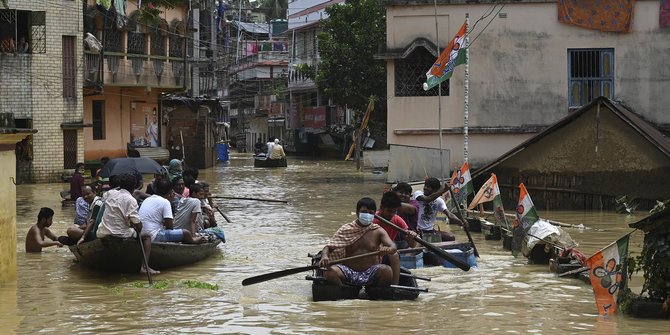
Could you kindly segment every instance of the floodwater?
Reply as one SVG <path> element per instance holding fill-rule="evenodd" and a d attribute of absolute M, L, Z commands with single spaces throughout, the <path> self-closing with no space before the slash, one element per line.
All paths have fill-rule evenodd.
<path fill-rule="evenodd" d="M 219 199 L 220 206 L 234 223 L 227 224 L 220 216 L 219 221 L 226 231 L 227 243 L 220 245 L 220 254 L 191 266 L 164 271 L 156 280 L 167 280 L 161 288 L 140 287 L 147 278 L 139 275 L 111 275 L 80 268 L 67 248 L 46 248 L 42 254 L 26 254 L 23 246 L 27 229 L 35 222 L 39 207 L 47 206 L 56 210 L 52 230 L 61 235 L 73 219 L 73 208 L 60 208 L 58 193 L 66 184 L 26 185 L 17 188 L 17 236 L 18 282 L 0 287 L 0 334 L 99 334 L 103 333 L 144 334 L 327 334 L 437 333 L 480 334 L 656 334 L 667 333 L 667 321 L 640 320 L 622 316 L 598 317 L 591 287 L 575 279 L 559 278 L 549 272 L 547 265 L 527 265 L 524 258 L 516 259 L 502 249 L 500 241 L 485 241 L 480 233 L 472 233 L 480 254 L 479 267 L 468 272 L 438 267 L 415 270 L 418 275 L 432 278 L 431 282 L 419 282 L 430 291 L 410 302 L 348 301 L 312 303 L 310 283 L 300 274 L 245 287 L 240 284 L 244 278 L 278 270 L 309 265 L 308 253 L 318 251 L 339 226 L 353 219 L 356 201 L 364 195 L 379 199 L 384 188 L 384 175 L 368 171 L 356 173 L 354 163 L 290 159 L 287 169 L 254 169 L 250 156 L 232 156 L 230 163 L 202 171 L 199 179 L 208 181 L 215 195 L 288 200 L 288 204 L 252 201 Z M 540 216 L 572 224 L 582 224 L 593 229 L 565 229 L 588 256 L 631 230 L 626 225 L 643 217 L 597 212 L 540 212 Z M 185 279 L 218 285 L 218 290 L 187 287 Z M 632 234 L 631 249 L 639 252 L 643 240 L 640 232 Z M 454 231 L 460 241 L 468 237 L 454 226 L 442 228 Z M 633 291 L 640 291 L 641 275 L 632 282 Z"/>

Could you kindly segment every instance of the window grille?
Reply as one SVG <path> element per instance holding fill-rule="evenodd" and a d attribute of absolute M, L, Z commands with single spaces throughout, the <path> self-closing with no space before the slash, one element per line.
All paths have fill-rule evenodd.
<path fill-rule="evenodd" d="M 151 55 L 154 56 L 165 56 L 165 40 L 164 35 L 160 32 L 158 27 L 156 27 L 151 33 Z"/>
<path fill-rule="evenodd" d="M 612 99 L 614 90 L 614 57 L 613 59 L 614 49 L 568 49 L 568 98 L 570 107 L 579 107 L 585 105 L 600 96 L 604 96 Z"/>
<path fill-rule="evenodd" d="M 131 31 L 127 33 L 127 53 L 132 54 L 145 55 L 147 49 L 146 47 L 147 43 L 147 39 L 145 34 L 140 32 L 133 32 Z"/>
<path fill-rule="evenodd" d="M 123 34 L 122 31 L 118 30 L 114 27 L 106 27 L 104 31 L 104 38 L 103 42 L 104 46 L 104 50 L 107 52 L 116 52 L 120 53 L 123 52 L 122 45 Z"/>
<path fill-rule="evenodd" d="M 175 57 L 182 58 L 183 54 L 184 40 L 182 36 L 176 35 L 174 33 L 170 35 L 169 52 L 169 56 L 171 57 Z"/>
<path fill-rule="evenodd" d="M 76 98 L 76 62 L 75 55 L 76 49 L 75 45 L 76 37 L 72 36 L 62 36 L 62 73 L 63 93 L 63 97 L 67 99 L 72 99 Z"/>
<path fill-rule="evenodd" d="M 437 86 L 427 91 L 423 91 L 423 84 L 426 80 L 426 73 L 435 61 L 436 57 L 423 47 L 419 47 L 414 50 L 406 59 L 395 59 L 395 76 L 394 80 L 395 92 L 395 96 L 438 96 L 438 88 Z M 449 80 L 442 82 L 442 96 L 449 96 Z"/>
<path fill-rule="evenodd" d="M 33 53 L 46 53 L 46 13 L 43 11 L 39 12 L 32 12 L 31 39 L 32 44 L 31 48 Z"/>

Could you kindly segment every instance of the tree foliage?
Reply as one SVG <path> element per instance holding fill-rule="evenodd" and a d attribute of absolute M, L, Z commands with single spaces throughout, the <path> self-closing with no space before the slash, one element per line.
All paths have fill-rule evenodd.
<path fill-rule="evenodd" d="M 347 105 L 360 111 L 365 110 L 370 96 L 385 97 L 386 89 L 386 73 L 384 61 L 373 58 L 378 49 L 378 45 L 384 42 L 386 31 L 385 9 L 378 0 L 350 0 L 343 4 L 335 5 L 325 8 L 329 18 L 322 22 L 323 31 L 318 35 L 321 60 L 317 75 L 317 81 L 320 89 L 336 103 L 341 106 Z"/>

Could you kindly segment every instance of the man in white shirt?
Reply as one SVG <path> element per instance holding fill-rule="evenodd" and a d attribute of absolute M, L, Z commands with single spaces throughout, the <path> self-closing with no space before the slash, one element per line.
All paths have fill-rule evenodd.
<path fill-rule="evenodd" d="M 170 201 L 174 194 L 171 183 L 165 179 L 155 182 L 155 194 L 144 200 L 138 214 L 142 223 L 142 233 L 150 235 L 152 241 L 159 242 L 182 242 L 191 244 L 198 243 L 203 243 L 207 241 L 205 237 L 193 237 L 189 231 L 184 229 L 173 229 L 173 216 Z"/>
<path fill-rule="evenodd" d="M 412 198 L 417 200 L 419 204 L 419 212 L 417 224 L 417 230 L 423 234 L 436 232 L 434 228 L 437 212 L 443 212 L 448 218 L 450 223 L 455 223 L 462 226 L 464 224 L 457 217 L 448 210 L 445 201 L 440 196 L 447 192 L 449 187 L 446 183 L 442 189 L 438 178 L 430 178 L 425 181 L 423 191 L 417 191 L 412 194 Z M 452 241 L 456 239 L 450 232 L 440 232 L 442 241 Z"/>
<path fill-rule="evenodd" d="M 103 238 L 110 235 L 125 238 L 137 238 L 138 234 L 142 229 L 142 225 L 139 217 L 137 200 L 131 195 L 135 189 L 136 183 L 136 179 L 134 175 L 130 174 L 123 174 L 115 177 L 116 182 L 120 188 L 110 190 L 105 193 L 103 198 L 105 209 L 99 226 L 96 234 L 97 238 Z M 146 234 L 141 234 L 142 242 L 146 257 L 149 258 L 151 247 L 151 240 L 150 236 Z M 150 268 L 145 270 L 143 262 L 139 272 L 144 272 L 149 271 L 152 275 L 161 273 Z"/>
<path fill-rule="evenodd" d="M 272 148 L 272 152 L 270 154 L 270 159 L 281 159 L 286 157 L 285 153 L 282 146 L 279 144 L 280 140 L 279 139 L 275 139 L 274 144 Z"/>

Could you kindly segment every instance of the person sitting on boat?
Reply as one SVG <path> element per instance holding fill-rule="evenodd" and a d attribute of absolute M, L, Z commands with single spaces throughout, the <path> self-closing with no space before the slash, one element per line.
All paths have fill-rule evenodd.
<path fill-rule="evenodd" d="M 417 227 L 419 208 L 419 202 L 415 199 L 411 199 L 412 191 L 412 186 L 405 182 L 399 182 L 393 189 L 400 198 L 402 203 L 401 207 L 398 210 L 398 214 L 407 224 L 410 230 L 417 231 Z"/>
<path fill-rule="evenodd" d="M 215 220 L 214 210 L 215 206 L 212 201 L 210 192 L 209 191 L 209 184 L 203 181 L 198 183 L 203 189 L 205 195 L 201 202 L 201 207 L 203 215 L 203 224 L 204 228 L 208 228 L 217 226 L 216 219 Z"/>
<path fill-rule="evenodd" d="M 95 180 L 96 188 L 97 193 L 101 195 L 110 189 L 110 184 L 109 177 L 102 177 L 102 170 L 105 164 L 110 160 L 107 156 L 100 158 L 100 162 L 101 166 L 100 168 L 96 170 Z"/>
<path fill-rule="evenodd" d="M 441 189 L 440 181 L 436 178 L 432 177 L 425 180 L 423 191 L 418 190 L 412 194 L 412 198 L 418 201 L 419 205 L 419 215 L 417 225 L 417 229 L 421 235 L 428 234 L 440 234 L 441 241 L 455 241 L 454 235 L 445 231 L 436 231 L 434 227 L 436 223 L 436 216 L 438 212 L 444 213 L 447 217 L 450 223 L 455 223 L 462 226 L 464 224 L 455 215 L 448 210 L 445 201 L 440 196 L 449 190 L 449 185 L 445 183 Z"/>
<path fill-rule="evenodd" d="M 173 229 L 173 216 L 170 201 L 174 194 L 171 183 L 166 180 L 160 180 L 155 184 L 157 193 L 144 200 L 139 210 L 139 217 L 142 224 L 142 233 L 151 236 L 151 241 L 160 242 L 183 242 L 189 244 L 199 244 L 208 241 L 203 237 L 194 237 L 188 230 L 182 229 Z"/>
<path fill-rule="evenodd" d="M 254 151 L 255 155 L 265 154 L 264 149 L 268 148 L 267 147 L 263 142 L 262 138 L 260 137 L 258 137 L 258 139 L 254 146 Z"/>
<path fill-rule="evenodd" d="M 173 227 L 176 229 L 184 229 L 189 230 L 192 235 L 194 235 L 203 229 L 203 218 L 201 206 L 201 201 L 204 197 L 204 192 L 201 185 L 197 184 L 192 184 L 190 191 L 190 197 L 185 197 L 180 200 L 175 214 Z"/>
<path fill-rule="evenodd" d="M 171 204 L 173 212 L 176 215 L 179 202 L 183 197 L 182 193 L 183 194 L 185 187 L 185 185 L 182 177 L 181 176 L 173 178 L 172 180 L 172 184 L 173 190 L 175 193 L 173 199 L 171 200 Z"/>
<path fill-rule="evenodd" d="M 354 260 L 330 266 L 330 262 L 343 258 L 376 251 L 381 251 L 391 257 L 399 258 L 395 244 L 384 230 L 378 225 L 373 223 L 376 204 L 373 199 L 365 197 L 358 201 L 356 208 L 357 219 L 340 227 L 322 251 L 321 255 L 320 266 L 326 268 L 324 275 L 327 281 L 332 285 L 341 286 L 345 283 L 350 285 L 361 286 L 365 285 L 386 286 L 393 284 L 398 284 L 399 274 L 399 260 L 397 270 L 386 264 L 379 264 L 377 256 L 372 256 Z"/>
<path fill-rule="evenodd" d="M 137 184 L 136 177 L 131 174 L 122 174 L 114 177 L 113 180 L 114 184 L 118 184 L 120 188 L 111 189 L 104 194 L 103 198 L 105 209 L 96 234 L 96 238 L 103 238 L 107 236 L 115 236 L 123 238 L 136 238 L 141 231 L 142 227 L 138 211 L 139 206 L 132 194 Z M 151 236 L 147 234 L 140 234 L 146 257 L 149 258 L 151 249 Z M 145 269 L 143 263 L 140 268 L 140 272 L 148 271 L 152 274 L 159 274 L 160 272 L 150 268 Z"/>
<path fill-rule="evenodd" d="M 167 168 L 167 172 L 169 180 L 174 180 L 175 177 L 181 177 L 183 172 L 182 162 L 180 160 L 176 159 L 171 159 Z"/>
<path fill-rule="evenodd" d="M 63 247 L 62 243 L 58 242 L 57 238 L 49 229 L 53 222 L 54 210 L 43 206 L 38 213 L 38 222 L 29 228 L 26 238 L 25 245 L 26 252 L 41 252 L 43 248 L 52 246 Z M 50 239 L 53 241 L 46 241 L 45 237 Z"/>
<path fill-rule="evenodd" d="M 91 212 L 92 204 L 96 201 L 100 201 L 100 198 L 96 194 L 91 186 L 86 185 L 82 187 L 82 197 L 78 198 L 75 203 L 75 222 L 73 226 L 68 227 L 66 231 L 69 238 L 77 241 L 82 237 L 91 217 Z"/>
<path fill-rule="evenodd" d="M 269 139 L 268 137 L 268 141 L 266 144 L 267 149 L 266 156 L 268 157 L 271 155 L 273 147 L 274 147 L 275 141 L 274 142 L 275 138 L 274 137 L 270 137 Z"/>
<path fill-rule="evenodd" d="M 275 138 L 271 153 L 269 158 L 272 159 L 282 159 L 286 157 L 285 153 L 282 146 L 279 144 L 280 140 Z"/>
<path fill-rule="evenodd" d="M 381 200 L 380 207 L 376 214 L 398 226 L 403 229 L 408 230 L 408 234 L 401 233 L 396 229 L 385 223 L 381 222 L 375 218 L 373 223 L 380 225 L 386 232 L 397 247 L 401 248 L 412 247 L 416 247 L 416 241 L 413 239 L 418 235 L 413 231 L 407 229 L 409 228 L 405 221 L 400 216 L 396 214 L 401 207 L 402 203 L 399 196 L 394 191 L 384 192 Z M 389 258 L 389 262 L 396 260 L 393 258 Z"/>

